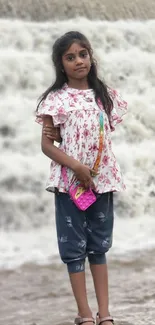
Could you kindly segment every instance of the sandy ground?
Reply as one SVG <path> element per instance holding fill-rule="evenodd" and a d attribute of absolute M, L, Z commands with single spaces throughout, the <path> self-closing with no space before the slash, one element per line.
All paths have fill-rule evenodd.
<path fill-rule="evenodd" d="M 0 0 L 0 17 L 23 18 L 21 19 L 36 20 L 36 21 L 49 20 L 70 19 L 77 16 L 84 16 L 88 18 L 93 20 L 98 19 L 115 20 L 122 19 L 138 19 L 142 20 L 155 18 L 155 0 L 129 0 L 131 1 L 123 0 L 81 0 L 77 1 L 73 0 L 46 0 L 42 1 L 38 0 Z"/>
<path fill-rule="evenodd" d="M 69 325 L 73 324 L 73 320 L 76 313 L 75 303 L 73 299 L 66 269 L 64 265 L 55 260 L 52 265 L 39 266 L 31 264 L 24 265 L 15 270 L 3 271 L 0 272 L 0 286 L 1 290 L 0 301 L 0 325 L 61 325 Z M 155 251 L 150 251 L 139 254 L 126 262 L 122 262 L 118 259 L 109 259 L 109 274 L 110 296 L 110 309 L 116 321 L 115 325 L 154 325 L 155 313 L 155 294 L 154 290 L 155 286 L 155 258 L 154 260 Z M 96 308 L 96 302 L 90 273 L 87 267 L 87 282 L 88 294 L 91 307 L 95 316 Z"/>

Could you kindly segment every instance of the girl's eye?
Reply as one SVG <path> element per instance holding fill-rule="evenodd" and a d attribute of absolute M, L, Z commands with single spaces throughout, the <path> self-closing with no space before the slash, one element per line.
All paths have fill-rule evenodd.
<path fill-rule="evenodd" d="M 67 57 L 68 62 L 69 61 L 73 61 L 74 57 L 74 56 L 71 55 Z"/>
<path fill-rule="evenodd" d="M 82 52 L 80 56 L 84 58 L 87 57 L 88 53 L 86 52 L 83 53 Z"/>

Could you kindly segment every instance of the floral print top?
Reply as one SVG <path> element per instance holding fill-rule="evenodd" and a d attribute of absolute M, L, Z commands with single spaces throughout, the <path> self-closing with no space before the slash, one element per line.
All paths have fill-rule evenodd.
<path fill-rule="evenodd" d="M 96 188 L 96 193 L 102 193 L 112 191 L 121 191 L 125 188 L 120 167 L 112 151 L 111 133 L 115 128 L 116 124 L 122 122 L 122 116 L 127 112 L 127 104 L 116 90 L 108 89 L 108 90 L 113 102 L 113 108 L 111 112 L 110 122 L 102 106 L 96 104 L 94 92 L 92 89 L 80 90 L 68 87 L 65 83 L 61 90 L 49 93 L 45 100 L 40 105 L 36 117 L 36 122 L 42 124 L 43 120 L 42 119 L 43 115 L 50 115 L 53 119 L 54 126 L 60 126 L 62 141 L 59 145 L 60 150 L 61 150 L 70 156 L 93 169 L 98 153 L 99 139 L 99 131 L 100 127 L 99 116 L 100 109 L 103 109 L 104 123 L 104 145 L 98 172 L 99 174 L 93 178 Z M 66 188 L 62 176 L 62 169 L 61 165 L 51 160 L 50 173 L 46 188 L 49 191 L 53 191 L 58 188 L 60 192 L 66 192 Z M 69 185 L 72 179 L 73 173 L 72 169 L 67 169 L 68 183 Z"/>

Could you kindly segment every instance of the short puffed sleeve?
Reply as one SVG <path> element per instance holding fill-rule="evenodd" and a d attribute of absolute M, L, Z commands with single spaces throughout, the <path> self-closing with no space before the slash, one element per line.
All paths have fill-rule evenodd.
<path fill-rule="evenodd" d="M 54 126 L 56 126 L 62 124 L 66 121 L 67 118 L 67 114 L 65 110 L 61 96 L 58 91 L 54 91 L 56 92 L 52 92 L 47 95 L 46 99 L 41 102 L 36 113 L 36 122 L 42 125 L 43 123 L 43 116 L 48 115 L 50 115 L 53 119 Z"/>
<path fill-rule="evenodd" d="M 115 130 L 115 126 L 119 123 L 122 122 L 122 116 L 126 114 L 127 112 L 127 103 L 121 96 L 117 91 L 110 88 L 109 87 L 108 91 L 111 98 L 113 102 L 113 107 L 111 112 L 110 121 L 109 119 L 110 123 L 111 131 L 113 131 Z"/>

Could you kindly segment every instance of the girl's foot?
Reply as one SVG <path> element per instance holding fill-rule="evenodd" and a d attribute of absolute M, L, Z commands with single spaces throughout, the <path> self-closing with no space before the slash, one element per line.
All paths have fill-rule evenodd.
<path fill-rule="evenodd" d="M 75 318 L 74 325 L 83 325 L 81 324 L 91 325 L 95 324 L 95 321 L 93 317 L 86 318 L 84 317 L 78 316 Z"/>
<path fill-rule="evenodd" d="M 96 325 L 110 325 L 114 324 L 114 320 L 113 319 L 111 316 L 104 317 L 100 317 L 98 313 L 97 312 L 96 319 Z"/>

